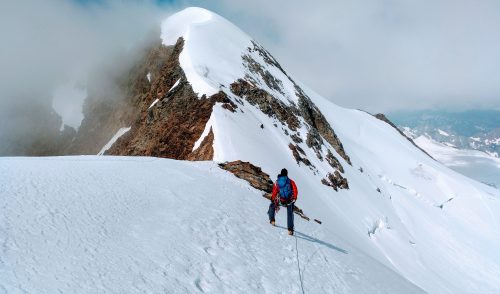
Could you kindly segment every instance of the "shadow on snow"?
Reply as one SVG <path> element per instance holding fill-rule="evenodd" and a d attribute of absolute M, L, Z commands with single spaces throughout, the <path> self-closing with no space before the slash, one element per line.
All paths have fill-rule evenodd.
<path fill-rule="evenodd" d="M 329 243 L 318 239 L 311 236 L 305 234 L 301 232 L 295 231 L 295 235 L 297 238 L 305 240 L 310 242 L 317 243 L 321 245 L 325 246 L 330 249 L 335 250 L 339 252 L 344 254 L 348 254 L 348 251 L 346 250 Z M 287 228 L 277 225 L 275 226 L 286 230 Z"/>

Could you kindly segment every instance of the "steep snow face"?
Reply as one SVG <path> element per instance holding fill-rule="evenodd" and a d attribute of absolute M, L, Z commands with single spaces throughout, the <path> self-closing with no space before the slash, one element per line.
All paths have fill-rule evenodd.
<path fill-rule="evenodd" d="M 500 288 L 500 281 L 494 277 L 500 270 L 500 256 L 493 248 L 499 246 L 500 242 L 498 226 L 500 222 L 500 194 L 497 190 L 477 182 L 450 170 L 422 153 L 405 139 L 398 135 L 395 129 L 365 113 L 355 110 L 347 110 L 333 106 L 330 102 L 309 90 L 310 95 L 334 125 L 347 150 L 352 154 L 353 165 L 362 167 L 364 173 L 350 177 L 352 190 L 343 193 L 355 198 L 364 198 L 379 197 L 370 213 L 364 216 L 373 219 L 377 213 L 382 221 L 386 215 L 388 224 L 372 237 L 372 241 L 401 273 L 415 283 L 431 293 L 496 293 Z M 344 207 L 350 211 L 362 211 L 351 203 L 346 203 Z M 375 193 L 368 190 L 370 185 L 380 189 L 381 193 Z M 364 214 L 359 214 L 360 222 Z M 348 217 L 353 220 L 352 214 Z"/>
<path fill-rule="evenodd" d="M 293 84 L 280 68 L 265 61 L 266 56 L 261 52 L 253 50 L 256 44 L 249 36 L 227 20 L 216 14 L 205 9 L 192 7 L 175 14 L 162 22 L 161 37 L 163 45 L 174 45 L 179 37 L 185 38 L 184 48 L 179 58 L 181 66 L 194 91 L 201 97 L 205 93 L 208 97 L 222 90 L 229 89 L 230 84 L 246 76 L 251 76 L 253 81 L 260 87 L 275 95 L 279 99 L 286 103 L 290 101 L 297 101 Z M 286 90 L 282 91 L 268 84 L 262 77 L 250 72 L 245 63 L 250 61 L 241 59 L 245 54 L 265 68 L 261 69 L 282 83 L 280 87 Z"/>
<path fill-rule="evenodd" d="M 259 166 L 273 178 L 285 166 L 299 187 L 299 203 L 305 211 L 322 219 L 328 231 L 343 236 L 348 242 L 377 261 L 398 272 L 424 290 L 435 293 L 496 293 L 500 291 L 500 256 L 497 249 L 500 245 L 500 192 L 450 170 L 420 151 L 388 124 L 361 111 L 345 109 L 337 106 L 289 77 L 273 57 L 244 33 L 218 15 L 199 8 L 189 8 L 171 17 L 162 23 L 162 39 L 165 44 L 172 44 L 179 36 L 184 38 L 185 46 L 179 59 L 188 80 L 199 95 L 210 95 L 222 90 L 238 107 L 233 113 L 217 103 L 195 149 L 211 129 L 214 134 L 214 161 L 244 160 Z M 318 139 L 325 143 L 315 145 L 311 135 L 313 122 L 305 122 L 305 116 L 299 116 L 296 128 L 269 112 L 266 103 L 276 100 L 286 106 L 295 107 L 305 101 L 312 101 L 318 108 L 335 131 L 351 159 L 351 165 L 323 138 Z M 335 191 L 330 187 L 321 184 L 321 180 L 336 169 L 325 159 L 330 150 L 345 171 L 342 175 L 348 180 L 350 189 Z M 248 95 L 240 95 L 231 85 L 241 80 L 255 93 L 265 92 L 257 103 L 252 103 Z M 299 157 L 293 156 L 292 147 L 303 152 L 295 152 Z"/>
<path fill-rule="evenodd" d="M 116 157 L 80 156 L 49 158 L 0 158 L 0 273 L 0 292 L 7 293 L 318 293 L 424 293 L 397 273 L 379 263 L 355 247 L 351 246 L 327 226 L 296 219 L 296 238 L 288 236 L 283 226 L 286 219 L 281 212 L 277 217 L 278 227 L 271 227 L 263 215 L 269 203 L 245 182 L 222 170 L 212 162 L 196 163 L 144 157 Z"/>
<path fill-rule="evenodd" d="M 243 75 L 244 70 L 241 64 L 241 49 L 249 46 L 251 39 L 239 29 L 221 17 L 207 10 L 200 8 L 188 8 L 170 17 L 162 23 L 161 39 L 164 45 L 174 45 L 179 37 L 183 37 L 185 41 L 183 50 L 179 58 L 180 63 L 194 90 L 200 97 L 204 94 L 211 96 L 219 91 L 220 83 L 227 84 L 232 82 Z"/>

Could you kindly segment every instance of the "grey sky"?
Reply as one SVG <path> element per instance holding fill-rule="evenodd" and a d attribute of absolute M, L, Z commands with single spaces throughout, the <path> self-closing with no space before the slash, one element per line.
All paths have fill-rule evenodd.
<path fill-rule="evenodd" d="M 431 107 L 440 107 L 451 109 L 500 107 L 500 1 L 475 0 L 439 1 L 346 0 L 342 1 L 330 0 L 308 1 L 286 0 L 267 1 L 263 0 L 243 1 L 224 0 L 218 4 L 208 5 L 234 22 L 268 48 L 291 74 L 328 98 L 343 106 L 364 109 L 372 112 Z M 207 6 L 208 1 L 194 1 L 203 6 Z"/>
<path fill-rule="evenodd" d="M 0 49 L 0 95 L 19 90 L 30 92 L 36 89 L 39 96 L 45 96 L 54 85 L 65 79 L 80 75 L 96 64 L 107 61 L 148 33 L 155 23 L 173 10 L 192 5 L 209 8 L 229 19 L 266 47 L 294 77 L 339 105 L 367 110 L 372 112 L 431 107 L 456 108 L 500 108 L 500 1 L 475 0 L 457 1 L 328 0 L 306 1 L 289 0 L 215 1 L 175 1 L 160 8 L 151 1 L 104 1 L 105 5 L 81 6 L 70 0 L 30 0 L 26 1 L 4 1 L 0 10 L 0 31 L 2 38 Z"/>

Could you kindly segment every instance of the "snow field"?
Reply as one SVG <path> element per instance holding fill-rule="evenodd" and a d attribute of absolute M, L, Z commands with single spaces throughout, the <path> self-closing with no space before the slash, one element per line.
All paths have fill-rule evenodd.
<path fill-rule="evenodd" d="M 353 164 L 349 166 L 338 154 L 334 154 L 344 166 L 350 189 L 336 192 L 320 183 L 321 178 L 333 170 L 324 160 L 318 159 L 312 150 L 303 143 L 299 144 L 314 167 L 296 163 L 288 147 L 292 141 L 288 134 L 294 133 L 286 126 L 244 101 L 233 114 L 216 105 L 202 135 L 192 148 L 196 149 L 211 128 L 214 133 L 214 160 L 218 162 L 237 160 L 248 161 L 260 167 L 274 179 L 276 173 L 284 167 L 298 184 L 302 209 L 325 222 L 330 234 L 338 234 L 365 254 L 431 293 L 495 293 L 500 291 L 500 280 L 494 277 L 500 273 L 500 255 L 495 251 L 500 245 L 500 220 L 499 191 L 474 181 L 448 169 L 416 148 L 389 125 L 361 111 L 340 108 L 301 84 L 300 86 L 325 116 L 340 139 Z M 162 23 L 162 39 L 164 44 L 172 45 L 181 35 L 186 42 L 179 61 L 190 83 L 199 96 L 223 91 L 235 102 L 239 102 L 230 91 L 230 84 L 241 78 L 253 83 L 287 105 L 298 101 L 290 79 L 279 68 L 265 62 L 263 52 L 255 51 L 251 38 L 220 16 L 200 8 L 187 8 Z M 269 88 L 260 73 L 250 71 L 244 66 L 246 54 L 281 85 L 279 90 Z M 304 124 L 298 131 L 304 142 L 308 131 Z M 322 151 L 324 158 L 327 148 L 334 150 L 326 143 Z"/>
<path fill-rule="evenodd" d="M 0 158 L 0 165 L 0 200 L 0 292 L 9 293 L 143 293 L 205 293 L 301 293 L 301 279 L 305 293 L 420 293 L 421 291 L 394 272 L 348 244 L 326 226 L 296 218 L 297 238 L 288 236 L 285 228 L 269 226 L 266 213 L 269 202 L 245 182 L 218 168 L 214 162 L 197 163 L 151 158 L 137 158 L 82 156 L 78 157 L 33 158 Z M 282 209 L 277 216 L 278 225 L 283 226 L 287 220 Z M 298 271 L 297 255 L 300 263 L 300 276 Z"/>

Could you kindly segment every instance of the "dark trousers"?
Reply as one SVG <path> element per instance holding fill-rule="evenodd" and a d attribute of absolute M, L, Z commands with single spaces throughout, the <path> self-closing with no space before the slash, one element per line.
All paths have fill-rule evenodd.
<path fill-rule="evenodd" d="M 288 230 L 293 230 L 294 228 L 294 216 L 293 212 L 294 204 L 289 204 L 291 205 L 285 206 L 287 210 L 287 224 Z M 275 212 L 276 204 L 273 202 L 271 202 L 268 212 L 270 222 L 275 220 Z"/>

